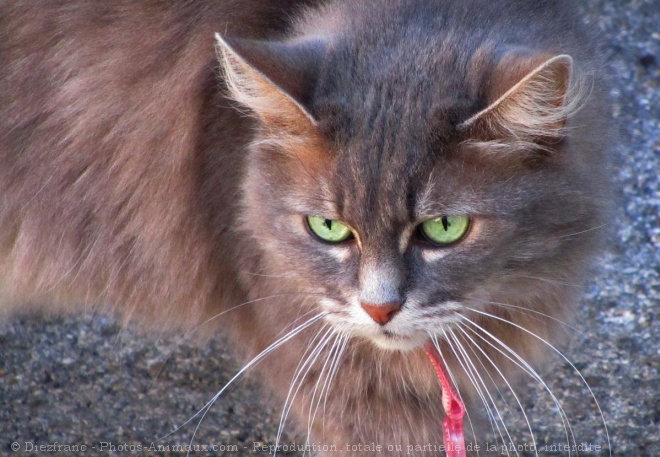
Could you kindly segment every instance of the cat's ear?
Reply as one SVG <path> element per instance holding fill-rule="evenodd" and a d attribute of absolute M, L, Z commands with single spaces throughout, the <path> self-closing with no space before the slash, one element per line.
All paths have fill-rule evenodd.
<path fill-rule="evenodd" d="M 512 54 L 504 57 L 496 67 L 490 79 L 487 92 L 488 106 L 460 125 L 461 129 L 468 132 L 472 142 L 503 146 L 515 149 L 529 149 L 538 146 L 555 144 L 564 137 L 567 120 L 574 113 L 577 103 L 573 85 L 573 59 L 568 55 L 532 57 Z"/>
<path fill-rule="evenodd" d="M 311 102 L 318 75 L 319 66 L 326 46 L 323 41 L 316 39 L 303 40 L 295 43 L 271 42 L 227 37 L 216 34 L 216 44 L 220 62 L 231 97 L 248 108 L 267 124 L 280 128 L 297 130 L 318 123 L 312 109 Z"/>

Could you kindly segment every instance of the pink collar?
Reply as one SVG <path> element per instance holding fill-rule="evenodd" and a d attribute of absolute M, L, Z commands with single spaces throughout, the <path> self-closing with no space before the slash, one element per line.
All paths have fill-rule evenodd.
<path fill-rule="evenodd" d="M 444 444 L 447 457 L 466 457 L 466 452 L 463 425 L 463 419 L 465 412 L 465 407 L 448 378 L 443 360 L 433 343 L 429 341 L 424 347 L 425 352 L 431 361 L 436 372 L 442 388 L 442 405 L 445 413 L 445 417 L 443 421 L 443 430 Z"/>

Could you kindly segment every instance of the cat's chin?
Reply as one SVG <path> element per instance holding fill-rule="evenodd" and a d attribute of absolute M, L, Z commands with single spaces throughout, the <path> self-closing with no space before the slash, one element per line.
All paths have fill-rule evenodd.
<path fill-rule="evenodd" d="M 409 351 L 417 349 L 423 346 L 428 339 L 428 335 L 423 334 L 408 336 L 403 336 L 384 332 L 377 335 L 373 335 L 368 338 L 374 345 L 380 349 L 391 351 Z"/>

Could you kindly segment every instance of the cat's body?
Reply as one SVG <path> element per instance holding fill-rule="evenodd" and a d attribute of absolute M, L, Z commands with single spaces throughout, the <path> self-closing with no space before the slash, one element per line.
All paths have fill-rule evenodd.
<path fill-rule="evenodd" d="M 446 328 L 462 328 L 476 340 L 488 330 L 531 362 L 544 351 L 538 340 L 515 325 L 551 340 L 558 319 L 570 314 L 598 245 L 607 207 L 605 168 L 609 139 L 596 53 L 570 2 L 380 0 L 372 2 L 335 2 L 300 13 L 301 2 L 238 1 L 146 2 L 15 2 L 0 9 L 0 261 L 5 309 L 26 309 L 41 303 L 55 309 L 100 307 L 151 326 L 221 331 L 243 356 L 251 358 L 300 324 L 311 323 L 259 364 L 269 387 L 285 400 L 296 372 L 301 386 L 292 409 L 304 426 L 311 419 L 312 441 L 342 447 L 349 443 L 441 444 L 439 387 L 420 345 L 432 334 L 442 341 Z M 469 219 L 470 227 L 460 240 L 440 247 L 419 235 L 420 222 L 447 215 Z M 318 216 L 350 226 L 352 239 L 335 244 L 318 240 L 305 225 L 305 216 Z M 455 359 L 446 354 L 461 389 L 472 389 Z M 373 310 L 388 305 L 395 311 L 379 326 Z M 485 352 L 505 370 L 513 366 L 484 343 Z M 327 401 L 318 402 L 331 370 L 334 374 Z M 465 327 L 457 312 L 483 327 Z M 276 40 L 280 43 L 238 40 L 233 37 Z M 213 33 L 220 32 L 216 55 Z M 489 312 L 514 324 L 478 313 Z M 300 361 L 316 361 L 310 370 Z"/>

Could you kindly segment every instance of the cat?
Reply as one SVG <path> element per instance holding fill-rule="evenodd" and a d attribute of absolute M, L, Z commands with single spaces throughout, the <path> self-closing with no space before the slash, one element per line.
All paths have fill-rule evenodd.
<path fill-rule="evenodd" d="M 348 443 L 380 443 L 382 455 L 401 455 L 388 447 L 442 442 L 440 387 L 422 347 L 433 340 L 469 409 L 476 408 L 486 386 L 475 377 L 477 371 L 511 379 L 522 365 L 539 363 L 562 331 L 560 322 L 570 318 L 602 245 L 609 214 L 608 158 L 611 145 L 607 98 L 594 38 L 570 1 L 477 0 L 270 1 L 244 0 L 169 2 L 123 0 L 109 3 L 76 0 L 39 3 L 18 0 L 0 5 L 0 262 L 4 313 L 39 309 L 51 312 L 98 309 L 148 328 L 190 329 L 222 334 L 285 407 L 282 424 L 293 414 L 310 442 L 343 448 Z M 438 449 L 417 451 L 411 455 L 439 455 Z M 353 455 L 373 455 L 370 450 L 357 450 Z"/>

